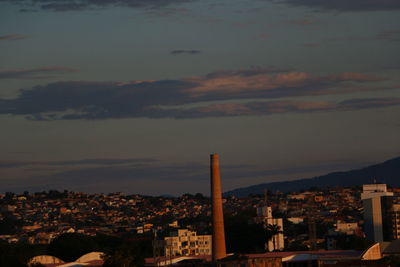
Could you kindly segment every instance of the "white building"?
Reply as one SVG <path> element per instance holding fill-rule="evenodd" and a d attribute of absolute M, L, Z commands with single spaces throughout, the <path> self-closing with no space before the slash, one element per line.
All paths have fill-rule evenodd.
<path fill-rule="evenodd" d="M 335 226 L 335 231 L 341 233 L 343 233 L 347 235 L 352 235 L 356 234 L 359 229 L 358 223 L 356 222 L 349 223 L 345 222 L 342 222 L 338 221 Z"/>
<path fill-rule="evenodd" d="M 338 239 L 339 238 L 343 235 L 360 235 L 361 233 L 361 229 L 358 224 L 357 222 L 353 222 L 349 223 L 350 222 L 345 222 L 337 221 L 334 229 L 329 229 L 328 231 L 328 235 L 326 235 L 326 246 L 328 250 L 333 250 L 337 249 L 337 245 Z"/>
<path fill-rule="evenodd" d="M 269 206 L 265 206 L 261 207 L 257 207 L 257 216 L 256 221 L 259 223 L 263 222 L 265 227 L 268 227 L 268 225 L 276 225 L 279 227 L 280 233 L 274 235 L 271 239 L 267 241 L 266 246 L 266 250 L 268 251 L 279 250 L 283 250 L 284 248 L 283 222 L 283 218 L 273 218 L 272 213 L 272 208 Z"/>
<path fill-rule="evenodd" d="M 364 218 L 365 224 L 364 228 L 367 238 L 375 242 L 384 242 L 383 218 L 384 208 L 382 197 L 389 197 L 393 196 L 393 192 L 387 192 L 387 188 L 386 184 L 367 184 L 363 186 L 363 191 L 361 195 L 361 198 L 363 202 L 364 212 Z"/>
<path fill-rule="evenodd" d="M 387 185 L 385 184 L 367 184 L 363 185 L 363 191 L 361 194 L 361 200 L 374 198 L 376 197 L 389 196 L 393 196 L 393 192 L 388 192 L 387 189 Z"/>
<path fill-rule="evenodd" d="M 199 235 L 195 232 L 187 229 L 179 229 L 176 231 L 172 232 L 170 237 L 164 237 L 165 243 L 164 250 L 165 256 L 180 256 L 207 255 L 211 255 L 212 251 L 212 235 Z"/>

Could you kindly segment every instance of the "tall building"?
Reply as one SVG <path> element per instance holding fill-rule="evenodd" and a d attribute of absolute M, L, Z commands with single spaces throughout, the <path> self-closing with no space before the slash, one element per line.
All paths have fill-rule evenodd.
<path fill-rule="evenodd" d="M 283 224 L 283 219 L 281 218 L 274 218 L 272 215 L 272 208 L 269 206 L 264 206 L 262 207 L 258 207 L 257 210 L 257 215 L 256 222 L 260 223 L 264 223 L 264 227 L 268 228 L 269 225 L 274 225 L 278 226 L 280 232 L 274 235 L 267 241 L 266 246 L 266 251 L 282 250 L 284 249 L 284 245 Z"/>
<path fill-rule="evenodd" d="M 382 197 L 382 207 L 383 213 L 382 211 L 383 223 L 383 237 L 384 241 L 390 241 L 398 239 L 400 239 L 400 204 L 396 203 L 397 199 L 394 197 L 388 196 L 390 197 Z"/>
<path fill-rule="evenodd" d="M 179 229 L 179 230 L 172 232 L 170 236 L 164 238 L 164 255 L 168 257 L 171 256 L 182 256 L 205 255 L 211 255 L 212 251 L 212 235 L 199 235 L 195 232 L 187 229 Z"/>
<path fill-rule="evenodd" d="M 212 260 L 215 261 L 222 258 L 226 257 L 226 248 L 225 239 L 224 222 L 223 214 L 222 197 L 221 180 L 220 176 L 219 161 L 219 156 L 216 154 L 211 154 L 210 157 L 211 188 L 212 210 Z"/>
<path fill-rule="evenodd" d="M 388 241 L 389 237 L 385 232 L 392 229 L 383 228 L 385 223 L 385 227 L 389 219 L 387 216 L 392 205 L 393 201 L 393 192 L 388 192 L 386 184 L 367 184 L 363 186 L 363 191 L 361 195 L 361 198 L 363 202 L 364 212 L 364 230 L 367 238 L 375 242 L 379 242 Z"/>

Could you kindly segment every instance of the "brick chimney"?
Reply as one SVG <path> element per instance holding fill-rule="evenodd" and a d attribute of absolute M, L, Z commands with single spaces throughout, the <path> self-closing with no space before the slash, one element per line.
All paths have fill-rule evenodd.
<path fill-rule="evenodd" d="M 222 258 L 226 257 L 226 246 L 225 242 L 224 221 L 223 216 L 222 197 L 221 182 L 219 164 L 219 156 L 216 154 L 211 154 L 210 157 L 211 183 L 212 214 L 212 260 L 215 261 Z"/>

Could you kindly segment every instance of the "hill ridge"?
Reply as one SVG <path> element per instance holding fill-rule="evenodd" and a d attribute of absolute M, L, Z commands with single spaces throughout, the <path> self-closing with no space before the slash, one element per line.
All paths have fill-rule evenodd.
<path fill-rule="evenodd" d="M 250 194 L 262 194 L 265 189 L 276 191 L 278 190 L 283 192 L 298 191 L 314 187 L 345 186 L 352 186 L 372 183 L 375 178 L 379 181 L 394 186 L 400 186 L 400 161 L 400 157 L 396 157 L 383 162 L 368 166 L 353 170 L 332 172 L 327 174 L 310 178 L 304 178 L 296 180 L 278 182 L 274 182 L 258 184 L 246 187 L 239 188 L 225 192 L 223 196 L 235 195 L 233 196 L 242 197 L 247 196 Z"/>

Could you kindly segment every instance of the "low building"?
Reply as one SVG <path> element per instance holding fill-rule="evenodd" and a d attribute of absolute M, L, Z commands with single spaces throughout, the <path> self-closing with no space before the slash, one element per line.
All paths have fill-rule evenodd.
<path fill-rule="evenodd" d="M 178 256 L 201 255 L 211 255 L 212 251 L 212 235 L 197 235 L 196 231 L 191 231 L 187 229 L 179 229 L 176 231 L 171 232 L 171 236 L 164 238 L 165 242 L 164 253 L 165 256 Z"/>
<path fill-rule="evenodd" d="M 224 258 L 218 260 L 214 263 L 211 262 L 211 257 L 206 255 L 198 256 L 187 256 L 163 257 L 155 261 L 154 258 L 145 258 L 145 266 L 165 266 L 170 265 L 186 267 L 239 267 L 303 267 L 307 266 L 314 267 L 345 267 L 349 266 L 358 267 L 362 266 L 383 267 L 388 266 L 381 261 L 382 257 L 380 244 L 376 243 L 364 251 L 354 250 L 338 250 L 330 251 L 326 250 L 312 251 L 298 251 L 276 252 L 270 252 L 258 254 L 231 254 Z"/>

